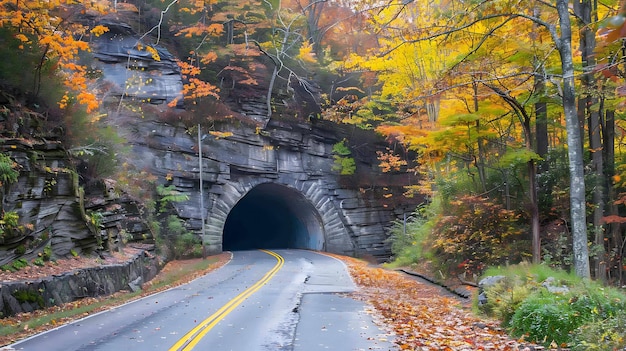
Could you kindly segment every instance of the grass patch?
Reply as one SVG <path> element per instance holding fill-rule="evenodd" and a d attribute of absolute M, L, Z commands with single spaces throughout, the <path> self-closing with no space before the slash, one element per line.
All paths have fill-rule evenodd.
<path fill-rule="evenodd" d="M 532 280 L 538 282 L 542 282 L 551 277 L 561 284 L 569 286 L 574 286 L 582 284 L 582 279 L 574 274 L 561 270 L 554 269 L 545 265 L 532 265 L 528 263 L 520 263 L 520 264 L 503 267 L 492 267 L 487 269 L 483 274 L 483 276 L 496 276 L 501 275 L 510 278 L 515 278 L 524 277 L 528 280 Z"/>
<path fill-rule="evenodd" d="M 177 261 L 180 262 L 184 262 L 184 264 L 180 264 L 169 267 L 165 267 L 162 273 L 146 284 L 145 291 L 159 291 L 174 285 L 179 282 L 184 281 L 186 282 L 206 273 L 206 272 L 213 264 L 217 263 L 219 259 L 216 257 L 210 257 L 205 260 L 196 260 Z"/>
<path fill-rule="evenodd" d="M 49 325 L 53 327 L 81 318 L 102 310 L 107 307 L 116 306 L 133 299 L 142 294 L 141 291 L 136 293 L 123 293 L 123 295 L 107 299 L 87 299 L 83 304 L 75 303 L 71 303 L 67 304 L 56 311 L 51 311 L 46 314 L 31 318 L 22 319 L 16 324 L 0 325 L 0 336 L 2 337 L 18 335 L 30 329 L 37 330 L 43 326 Z M 78 305 L 72 309 L 71 305 Z"/>

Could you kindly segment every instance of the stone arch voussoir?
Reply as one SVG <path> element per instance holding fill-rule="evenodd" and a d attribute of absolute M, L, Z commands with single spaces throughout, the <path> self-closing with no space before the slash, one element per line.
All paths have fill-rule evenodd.
<path fill-rule="evenodd" d="M 205 241 L 210 253 L 217 253 L 222 252 L 223 234 L 226 221 L 230 212 L 240 200 L 246 196 L 251 190 L 262 184 L 270 184 L 283 186 L 302 195 L 310 204 L 314 211 L 314 215 L 320 222 L 322 243 L 313 243 L 310 248 L 342 254 L 353 255 L 355 251 L 355 244 L 351 238 L 341 218 L 340 212 L 334 205 L 323 180 L 283 180 L 269 181 L 265 178 L 255 178 L 251 177 L 234 181 L 230 181 L 220 185 L 219 191 L 211 188 L 208 201 L 205 231 Z"/>

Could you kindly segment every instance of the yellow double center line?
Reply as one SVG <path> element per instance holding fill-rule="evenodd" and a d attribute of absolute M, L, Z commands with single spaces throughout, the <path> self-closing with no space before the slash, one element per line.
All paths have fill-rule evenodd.
<path fill-rule="evenodd" d="M 251 295 L 257 291 L 264 285 L 281 269 L 284 264 L 284 258 L 278 254 L 274 252 L 266 250 L 259 250 L 276 258 L 277 262 L 275 266 L 263 276 L 260 280 L 224 305 L 221 308 L 183 336 L 180 340 L 173 345 L 168 351 L 187 351 L 192 350 L 207 333 L 226 316 L 240 304 Z"/>

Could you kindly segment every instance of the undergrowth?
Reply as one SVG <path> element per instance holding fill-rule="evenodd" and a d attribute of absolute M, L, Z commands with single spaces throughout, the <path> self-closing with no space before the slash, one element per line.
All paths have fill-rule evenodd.
<path fill-rule="evenodd" d="M 483 289 L 487 302 L 478 307 L 479 311 L 502 322 L 503 326 L 514 336 L 549 347 L 567 347 L 576 350 L 616 350 L 626 348 L 626 313 L 626 295 L 618 289 L 604 286 L 592 281 L 582 279 L 574 275 L 561 270 L 554 270 L 544 265 L 519 264 L 512 266 L 487 270 L 484 276 L 501 276 L 500 281 Z"/>
<path fill-rule="evenodd" d="M 393 256 L 393 261 L 387 265 L 392 268 L 394 267 L 411 266 L 418 263 L 422 260 L 431 260 L 432 256 L 428 247 L 428 241 L 436 221 L 440 208 L 438 202 L 434 202 L 427 205 L 422 206 L 404 219 L 399 221 L 394 221 L 390 231 L 390 236 L 388 240 L 391 244 L 391 249 Z"/>

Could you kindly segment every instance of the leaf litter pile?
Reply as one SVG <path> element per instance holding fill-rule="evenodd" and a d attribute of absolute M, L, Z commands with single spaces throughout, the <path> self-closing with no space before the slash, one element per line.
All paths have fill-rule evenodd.
<path fill-rule="evenodd" d="M 467 303 L 463 303 L 457 298 L 444 296 L 439 288 L 419 282 L 398 272 L 369 266 L 366 262 L 344 257 L 340 257 L 348 266 L 355 283 L 361 288 L 352 295 L 371 304 L 378 312 L 394 337 L 401 350 L 507 350 L 537 350 L 541 348 L 519 342 L 507 336 L 495 322 L 481 320 L 472 315 Z"/>

